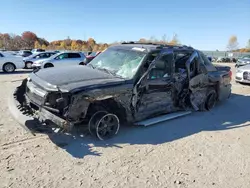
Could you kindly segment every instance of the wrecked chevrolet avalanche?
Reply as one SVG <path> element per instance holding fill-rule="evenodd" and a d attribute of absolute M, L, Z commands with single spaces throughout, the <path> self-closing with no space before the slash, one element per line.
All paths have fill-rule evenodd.
<path fill-rule="evenodd" d="M 193 111 L 202 111 L 209 110 L 214 107 L 217 102 L 229 98 L 231 91 L 231 74 L 230 67 L 217 67 L 212 64 L 203 53 L 191 47 L 163 45 L 148 43 L 144 43 L 128 42 L 110 47 L 94 59 L 87 66 L 74 66 L 55 68 L 51 68 L 34 72 L 26 79 L 22 83 L 16 90 L 14 98 L 19 102 L 21 106 L 30 110 L 41 122 L 50 121 L 62 128 L 70 131 L 74 125 L 88 126 L 90 133 L 101 140 L 107 139 L 117 134 L 121 125 L 126 123 L 146 126 L 170 119 L 185 115 Z"/>

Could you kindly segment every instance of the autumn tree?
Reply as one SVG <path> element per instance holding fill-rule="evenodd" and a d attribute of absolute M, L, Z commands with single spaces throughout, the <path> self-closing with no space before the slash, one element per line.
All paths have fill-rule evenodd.
<path fill-rule="evenodd" d="M 41 47 L 39 42 L 37 41 L 35 41 L 34 47 L 37 49 Z"/>
<path fill-rule="evenodd" d="M 99 52 L 100 46 L 98 45 L 94 45 L 94 46 L 91 51 L 97 52 L 98 50 Z"/>
<path fill-rule="evenodd" d="M 87 42 L 88 46 L 88 51 L 92 51 L 96 43 L 96 42 L 93 38 L 89 38 Z"/>
<path fill-rule="evenodd" d="M 81 47 L 80 42 L 79 44 L 79 40 L 78 42 L 75 40 L 73 40 L 71 44 L 71 50 L 78 51 L 80 51 Z"/>
<path fill-rule="evenodd" d="M 148 42 L 147 41 L 145 38 L 141 38 L 140 40 L 139 38 L 139 42 L 144 43 Z"/>
<path fill-rule="evenodd" d="M 13 34 L 11 36 L 11 47 L 9 47 L 13 50 L 17 50 L 21 49 L 24 44 L 24 42 L 21 37 L 21 36 Z"/>
<path fill-rule="evenodd" d="M 65 45 L 65 49 L 69 50 L 71 47 L 72 40 L 71 40 L 69 36 L 68 35 L 67 39 L 64 40 Z"/>
<path fill-rule="evenodd" d="M 60 44 L 60 48 L 61 50 L 65 50 L 67 46 L 66 45 L 65 41 L 62 41 Z"/>
<path fill-rule="evenodd" d="M 37 39 L 37 37 L 35 33 L 28 31 L 26 31 L 22 33 L 22 39 L 23 39 L 25 43 L 25 47 L 28 48 L 34 48 L 34 44 Z"/>
<path fill-rule="evenodd" d="M 47 46 L 44 44 L 43 43 L 41 47 L 44 51 L 45 50 Z"/>
<path fill-rule="evenodd" d="M 227 47 L 228 50 L 231 51 L 238 49 L 238 40 L 236 35 L 232 35 L 229 39 Z"/>
<path fill-rule="evenodd" d="M 83 43 L 83 45 L 81 47 L 81 51 L 88 51 L 88 47 L 87 43 Z"/>
<path fill-rule="evenodd" d="M 171 45 L 175 45 L 179 44 L 179 42 L 177 34 L 174 34 L 170 42 L 168 43 Z"/>

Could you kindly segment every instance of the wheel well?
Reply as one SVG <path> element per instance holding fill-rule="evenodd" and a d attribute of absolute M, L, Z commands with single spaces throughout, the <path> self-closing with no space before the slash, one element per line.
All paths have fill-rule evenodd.
<path fill-rule="evenodd" d="M 33 63 L 32 61 L 28 61 L 26 62 L 25 63 L 25 64 L 30 63 L 34 64 Z"/>
<path fill-rule="evenodd" d="M 219 97 L 219 82 L 217 81 L 214 86 L 213 88 L 214 88 L 217 95 L 217 101 Z"/>
<path fill-rule="evenodd" d="M 47 65 L 52 65 L 53 67 L 55 66 L 51 63 L 47 63 L 43 66 L 45 67 Z"/>
<path fill-rule="evenodd" d="M 2 69 L 3 69 L 6 64 L 12 64 L 16 70 L 16 65 L 14 63 L 10 62 L 7 62 L 3 64 Z"/>
<path fill-rule="evenodd" d="M 89 118 L 97 111 L 105 110 L 109 112 L 114 113 L 116 115 L 117 115 L 121 122 L 126 122 L 126 117 L 127 117 L 125 108 L 118 102 L 112 98 L 111 99 L 107 99 L 100 101 L 96 101 L 90 104 L 88 108 L 87 115 L 88 119 Z"/>

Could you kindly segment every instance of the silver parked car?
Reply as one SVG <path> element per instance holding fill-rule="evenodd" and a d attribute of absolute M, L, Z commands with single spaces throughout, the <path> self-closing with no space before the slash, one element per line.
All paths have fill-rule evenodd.
<path fill-rule="evenodd" d="M 34 54 L 25 58 L 23 58 L 23 60 L 25 64 L 25 68 L 27 69 L 31 69 L 32 67 L 32 65 L 35 61 L 39 59 L 39 60 L 46 59 L 50 57 L 55 54 L 57 53 L 55 52 L 40 52 L 35 54 Z"/>
<path fill-rule="evenodd" d="M 245 55 L 245 56 L 238 58 L 237 63 L 236 61 L 235 67 L 239 67 L 244 66 L 250 64 L 250 55 Z"/>
<path fill-rule="evenodd" d="M 236 72 L 235 81 L 241 83 L 250 83 L 250 63 L 249 65 L 241 66 L 236 69 Z"/>
<path fill-rule="evenodd" d="M 73 65 L 82 65 L 86 64 L 85 62 L 86 56 L 81 52 L 63 52 L 56 54 L 52 56 L 51 57 L 44 60 L 39 60 L 34 62 L 32 66 L 33 68 L 34 69 L 54 67 L 68 66 Z"/>

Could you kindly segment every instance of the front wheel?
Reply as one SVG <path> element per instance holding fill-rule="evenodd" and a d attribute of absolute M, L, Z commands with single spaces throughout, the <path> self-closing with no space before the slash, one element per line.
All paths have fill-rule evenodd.
<path fill-rule="evenodd" d="M 114 136 L 118 133 L 120 127 L 120 123 L 119 119 L 115 114 L 109 113 L 106 111 L 98 111 L 94 114 L 93 114 L 89 122 L 89 125 L 88 125 L 90 133 L 96 137 L 100 140 L 106 140 Z"/>
<path fill-rule="evenodd" d="M 32 68 L 32 64 L 34 63 L 31 62 L 26 62 L 25 65 L 26 70 L 27 69 L 31 69 Z"/>

